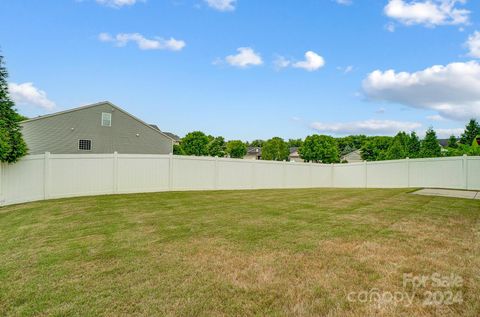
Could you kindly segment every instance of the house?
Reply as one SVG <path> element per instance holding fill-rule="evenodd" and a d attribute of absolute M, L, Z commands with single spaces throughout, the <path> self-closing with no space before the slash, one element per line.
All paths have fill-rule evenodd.
<path fill-rule="evenodd" d="M 174 140 L 159 129 L 151 126 L 108 101 L 98 103 L 38 117 L 20 122 L 22 133 L 29 149 L 29 154 L 41 154 L 47 152 L 58 154 L 81 154 L 92 153 L 96 154 L 117 152 L 124 154 L 167 154 L 172 153 Z"/>
<path fill-rule="evenodd" d="M 261 160 L 262 150 L 262 148 L 260 147 L 248 147 L 247 149 L 247 153 L 244 157 L 244 159 L 251 160 Z"/>
<path fill-rule="evenodd" d="M 251 160 L 261 160 L 262 158 L 262 148 L 260 147 L 248 147 L 247 149 L 247 153 L 244 157 L 244 159 Z M 300 158 L 300 154 L 298 152 L 299 147 L 293 147 L 289 149 L 290 152 L 289 157 L 289 161 L 296 162 L 304 162 L 304 160 Z"/>
<path fill-rule="evenodd" d="M 299 147 L 291 147 L 290 150 L 289 161 L 294 162 L 304 162 L 304 161 L 300 156 L 299 152 L 298 151 Z"/>
<path fill-rule="evenodd" d="M 357 149 L 342 156 L 341 158 L 341 162 L 345 162 L 345 161 L 349 163 L 363 162 L 360 150 Z"/>
<path fill-rule="evenodd" d="M 438 139 L 438 142 L 441 147 L 444 148 L 448 147 L 449 139 Z"/>

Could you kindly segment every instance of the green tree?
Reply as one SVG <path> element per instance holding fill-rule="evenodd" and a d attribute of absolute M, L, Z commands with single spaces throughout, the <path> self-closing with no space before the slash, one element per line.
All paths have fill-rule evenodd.
<path fill-rule="evenodd" d="M 182 145 L 174 144 L 173 147 L 173 154 L 176 155 L 185 155 L 185 152 L 184 152 L 182 147 L 180 146 Z"/>
<path fill-rule="evenodd" d="M 388 160 L 392 160 L 403 159 L 407 157 L 408 155 L 408 146 L 410 139 L 410 137 L 404 132 L 400 132 L 393 138 L 392 142 L 387 150 L 385 154 L 385 158 Z"/>
<path fill-rule="evenodd" d="M 303 140 L 301 139 L 289 139 L 287 143 L 287 145 L 289 148 L 296 147 L 301 147 L 302 143 L 303 145 Z"/>
<path fill-rule="evenodd" d="M 262 148 L 262 160 L 271 160 L 280 161 L 287 160 L 290 154 L 290 152 L 287 144 L 281 137 L 275 137 L 265 142 Z"/>
<path fill-rule="evenodd" d="M 256 139 L 258 140 L 253 140 L 251 143 L 247 144 L 248 146 L 255 147 L 262 147 L 265 142 L 264 140 Z"/>
<path fill-rule="evenodd" d="M 392 142 L 393 138 L 386 136 L 375 136 L 373 137 L 368 137 L 367 140 L 361 148 L 361 155 L 363 160 L 372 161 L 386 160 L 386 152 L 390 146 Z"/>
<path fill-rule="evenodd" d="M 14 102 L 10 99 L 8 91 L 8 82 L 7 84 L 8 72 L 4 65 L 3 56 L 0 54 L 0 161 L 3 162 L 13 163 L 17 161 L 22 157 L 27 154 L 27 146 L 23 139 L 19 122 L 23 117 L 17 113 L 14 107 Z"/>
<path fill-rule="evenodd" d="M 20 114 L 16 113 L 15 120 L 18 122 L 25 121 L 23 120 L 28 120 L 29 118 Z"/>
<path fill-rule="evenodd" d="M 480 134 L 476 136 L 472 142 L 472 146 L 475 147 L 479 147 L 480 145 L 478 141 L 480 138 Z"/>
<path fill-rule="evenodd" d="M 212 139 L 209 143 L 207 147 L 208 149 L 208 155 L 212 156 L 213 157 L 225 157 L 226 143 L 223 137 L 219 136 Z"/>
<path fill-rule="evenodd" d="M 458 148 L 457 139 L 454 135 L 451 135 L 448 140 L 448 144 L 447 147 L 450 148 Z"/>
<path fill-rule="evenodd" d="M 306 138 L 302 146 L 299 150 L 299 154 L 303 160 L 311 162 L 334 163 L 339 162 L 339 152 L 337 146 L 336 140 L 332 137 L 324 135 L 311 135 Z"/>
<path fill-rule="evenodd" d="M 407 146 L 407 154 L 409 158 L 416 158 L 420 156 L 420 152 L 421 144 L 420 140 L 418 136 L 415 132 L 411 132 L 408 139 Z"/>
<path fill-rule="evenodd" d="M 432 128 L 429 128 L 426 133 L 426 137 L 422 140 L 421 145 L 421 152 L 420 150 L 421 157 L 427 158 L 432 157 L 440 157 L 442 154 L 440 145 L 437 138 L 436 133 Z"/>
<path fill-rule="evenodd" d="M 352 135 L 340 138 L 336 138 L 337 143 L 339 152 L 342 155 L 344 155 L 361 148 L 367 139 L 368 138 L 364 135 Z"/>
<path fill-rule="evenodd" d="M 231 158 L 243 158 L 247 153 L 247 148 L 246 144 L 239 140 L 233 140 L 228 142 L 226 146 L 226 150 L 228 154 Z"/>
<path fill-rule="evenodd" d="M 479 123 L 474 119 L 471 119 L 467 125 L 466 125 L 464 133 L 462 134 L 459 142 L 462 144 L 467 145 L 472 145 L 472 143 L 476 136 L 480 134 L 480 127 Z"/>
<path fill-rule="evenodd" d="M 209 138 L 203 132 L 199 131 L 195 131 L 187 134 L 181 141 L 181 147 L 185 155 L 194 156 L 208 156 L 208 150 Z"/>

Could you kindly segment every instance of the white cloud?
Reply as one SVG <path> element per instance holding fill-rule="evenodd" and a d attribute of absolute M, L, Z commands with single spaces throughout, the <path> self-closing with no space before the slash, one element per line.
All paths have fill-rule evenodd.
<path fill-rule="evenodd" d="M 386 111 L 386 109 L 382 107 L 378 109 L 374 112 L 377 114 L 384 114 Z"/>
<path fill-rule="evenodd" d="M 469 56 L 476 58 L 480 58 L 480 32 L 476 31 L 470 36 L 469 37 L 466 43 L 466 45 L 469 50 Z"/>
<path fill-rule="evenodd" d="M 345 67 L 338 66 L 340 67 L 337 67 L 337 71 L 338 70 L 344 73 L 345 74 L 352 72 L 354 70 L 354 66 L 353 65 L 349 65 Z"/>
<path fill-rule="evenodd" d="M 433 110 L 446 119 L 467 120 L 473 117 L 480 118 L 480 64 L 474 61 L 463 63 L 452 63 L 445 66 L 437 65 L 414 73 L 377 70 L 369 74 L 363 82 L 363 91 L 369 99 L 397 103 L 417 108 Z"/>
<path fill-rule="evenodd" d="M 241 68 L 245 68 L 251 66 L 255 66 L 262 65 L 263 61 L 260 54 L 256 53 L 252 48 L 248 47 L 241 47 L 237 49 L 238 54 L 234 55 L 230 55 L 225 58 L 225 61 L 232 66 Z"/>
<path fill-rule="evenodd" d="M 98 39 L 103 42 L 111 42 L 120 47 L 124 47 L 130 42 L 135 42 L 140 50 L 163 50 L 180 51 L 186 46 L 185 42 L 181 40 L 177 40 L 173 38 L 167 39 L 156 37 L 153 39 L 149 39 L 138 33 L 120 33 L 115 36 L 113 36 L 107 33 L 99 33 Z"/>
<path fill-rule="evenodd" d="M 335 0 L 335 2 L 341 5 L 350 5 L 354 2 L 351 0 Z"/>
<path fill-rule="evenodd" d="M 363 121 L 345 122 L 329 123 L 315 122 L 311 124 L 311 128 L 321 133 L 329 133 L 337 135 L 361 134 L 376 135 L 393 135 L 400 131 L 413 131 L 421 127 L 421 123 L 416 122 L 412 122 L 388 120 L 377 120 L 372 119 Z"/>
<path fill-rule="evenodd" d="M 118 8 L 125 6 L 130 6 L 135 4 L 140 1 L 136 0 L 96 0 L 97 3 L 108 6 Z"/>
<path fill-rule="evenodd" d="M 385 29 L 390 32 L 395 32 L 396 28 L 395 24 L 390 22 L 385 25 Z"/>
<path fill-rule="evenodd" d="M 235 9 L 236 0 L 204 0 L 207 4 L 210 7 L 216 10 L 221 11 L 234 11 Z"/>
<path fill-rule="evenodd" d="M 30 82 L 26 82 L 21 84 L 13 83 L 8 84 L 9 93 L 12 99 L 16 104 L 23 105 L 29 105 L 39 107 L 48 110 L 54 109 L 56 105 L 53 101 L 49 100 L 45 91 L 41 90 L 34 86 L 34 84 Z"/>
<path fill-rule="evenodd" d="M 280 70 L 280 69 L 289 67 L 291 65 L 291 61 L 282 56 L 277 56 L 273 63 L 276 70 Z"/>
<path fill-rule="evenodd" d="M 413 25 L 418 24 L 430 27 L 441 25 L 452 25 L 467 24 L 469 20 L 470 11 L 465 9 L 461 9 L 457 7 L 457 3 L 462 4 L 466 2 L 466 0 L 429 0 L 417 1 L 395 0 L 390 0 L 384 9 L 384 13 L 389 17 L 406 25 Z"/>
<path fill-rule="evenodd" d="M 452 135 L 459 137 L 464 131 L 464 128 L 436 128 L 434 129 L 436 133 L 438 138 L 443 139 L 449 138 Z M 424 136 L 426 131 L 422 131 L 419 135 Z"/>
<path fill-rule="evenodd" d="M 431 121 L 445 121 L 445 117 L 444 119 L 441 115 L 435 114 L 437 115 L 433 115 L 427 116 L 427 119 Z"/>
<path fill-rule="evenodd" d="M 323 57 L 312 51 L 309 51 L 305 53 L 305 60 L 303 61 L 296 62 L 292 64 L 292 67 L 299 68 L 309 71 L 315 71 L 321 68 L 325 65 L 325 61 Z"/>

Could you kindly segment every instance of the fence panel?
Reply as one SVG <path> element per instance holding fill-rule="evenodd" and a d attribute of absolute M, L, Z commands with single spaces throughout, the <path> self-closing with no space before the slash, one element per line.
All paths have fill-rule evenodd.
<path fill-rule="evenodd" d="M 172 187 L 173 190 L 206 190 L 215 189 L 215 158 L 201 157 L 194 157 L 174 156 L 173 160 L 172 171 L 173 176 L 172 179 L 173 182 Z"/>
<path fill-rule="evenodd" d="M 408 171 L 409 161 L 411 160 L 400 160 L 396 161 L 369 162 L 367 162 L 367 187 L 372 188 L 402 188 L 409 187 Z"/>
<path fill-rule="evenodd" d="M 468 189 L 480 189 L 480 157 L 468 157 L 467 162 L 467 172 L 466 170 L 467 185 Z"/>
<path fill-rule="evenodd" d="M 16 163 L 8 165 L 4 163 L 2 171 L 3 176 L 1 180 L 4 204 L 12 204 L 21 202 L 41 200 L 45 198 L 44 187 L 44 182 L 45 178 L 44 171 L 44 155 L 36 155 L 27 157 Z"/>
<path fill-rule="evenodd" d="M 333 187 L 333 171 L 334 165 L 318 164 L 312 164 L 311 175 L 312 183 L 312 187 Z"/>
<path fill-rule="evenodd" d="M 258 189 L 262 189 L 269 188 L 267 189 L 284 188 L 284 167 L 285 163 L 281 162 L 256 161 L 253 167 L 253 178 L 254 188 Z"/>
<path fill-rule="evenodd" d="M 116 192 L 121 193 L 148 192 L 163 191 L 169 190 L 169 172 L 170 156 L 160 155 L 119 155 L 117 159 L 118 161 L 114 172 L 117 172 L 117 185 Z"/>
<path fill-rule="evenodd" d="M 90 195 L 110 194 L 113 193 L 114 184 L 113 161 L 113 155 L 98 155 L 51 155 L 47 163 L 49 170 L 45 181 L 48 189 L 47 197 L 54 198 Z"/>
<path fill-rule="evenodd" d="M 255 161 L 251 160 L 227 160 L 217 159 L 217 189 L 249 189 L 254 188 L 254 171 L 254 167 Z"/>
<path fill-rule="evenodd" d="M 297 163 L 293 163 L 285 162 L 285 180 L 284 187 L 289 188 L 307 188 L 312 187 L 312 178 L 311 172 L 312 166 L 311 164 Z"/>
<path fill-rule="evenodd" d="M 453 157 L 451 158 L 434 158 L 410 160 L 409 176 L 410 180 L 410 187 L 422 187 L 445 188 L 449 188 L 458 189 L 465 188 L 465 181 L 463 165 L 463 157 Z"/>
<path fill-rule="evenodd" d="M 335 164 L 334 168 L 333 187 L 357 188 L 366 187 L 366 168 L 365 163 L 351 163 L 349 164 Z"/>

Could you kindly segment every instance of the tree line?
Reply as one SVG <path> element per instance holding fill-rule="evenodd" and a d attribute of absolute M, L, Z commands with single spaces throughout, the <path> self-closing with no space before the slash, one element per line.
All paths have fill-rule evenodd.
<path fill-rule="evenodd" d="M 393 136 L 376 136 L 354 135 L 336 138 L 326 135 L 320 135 L 316 134 L 308 136 L 304 139 L 290 139 L 286 141 L 278 136 L 267 140 L 256 139 L 251 142 L 243 142 L 239 140 L 226 141 L 222 136 L 215 137 L 199 131 L 190 132 L 181 140 L 180 144 L 174 146 L 174 155 L 187 155 L 242 158 L 247 154 L 248 147 L 256 147 L 261 148 L 261 156 L 263 160 L 272 160 L 281 161 L 289 159 L 291 147 L 298 148 L 298 152 L 301 158 L 308 162 L 337 163 L 341 162 L 341 158 L 352 151 L 359 150 L 363 160 L 370 161 L 392 160 L 408 158 L 426 158 L 447 156 L 480 155 L 480 148 L 475 139 L 480 136 L 480 125 L 475 119 L 471 119 L 462 135 L 459 139 L 452 135 L 448 141 L 448 145 L 442 149 L 435 131 L 431 128 L 427 130 L 423 140 L 414 132 L 408 133 L 402 131 Z"/>

